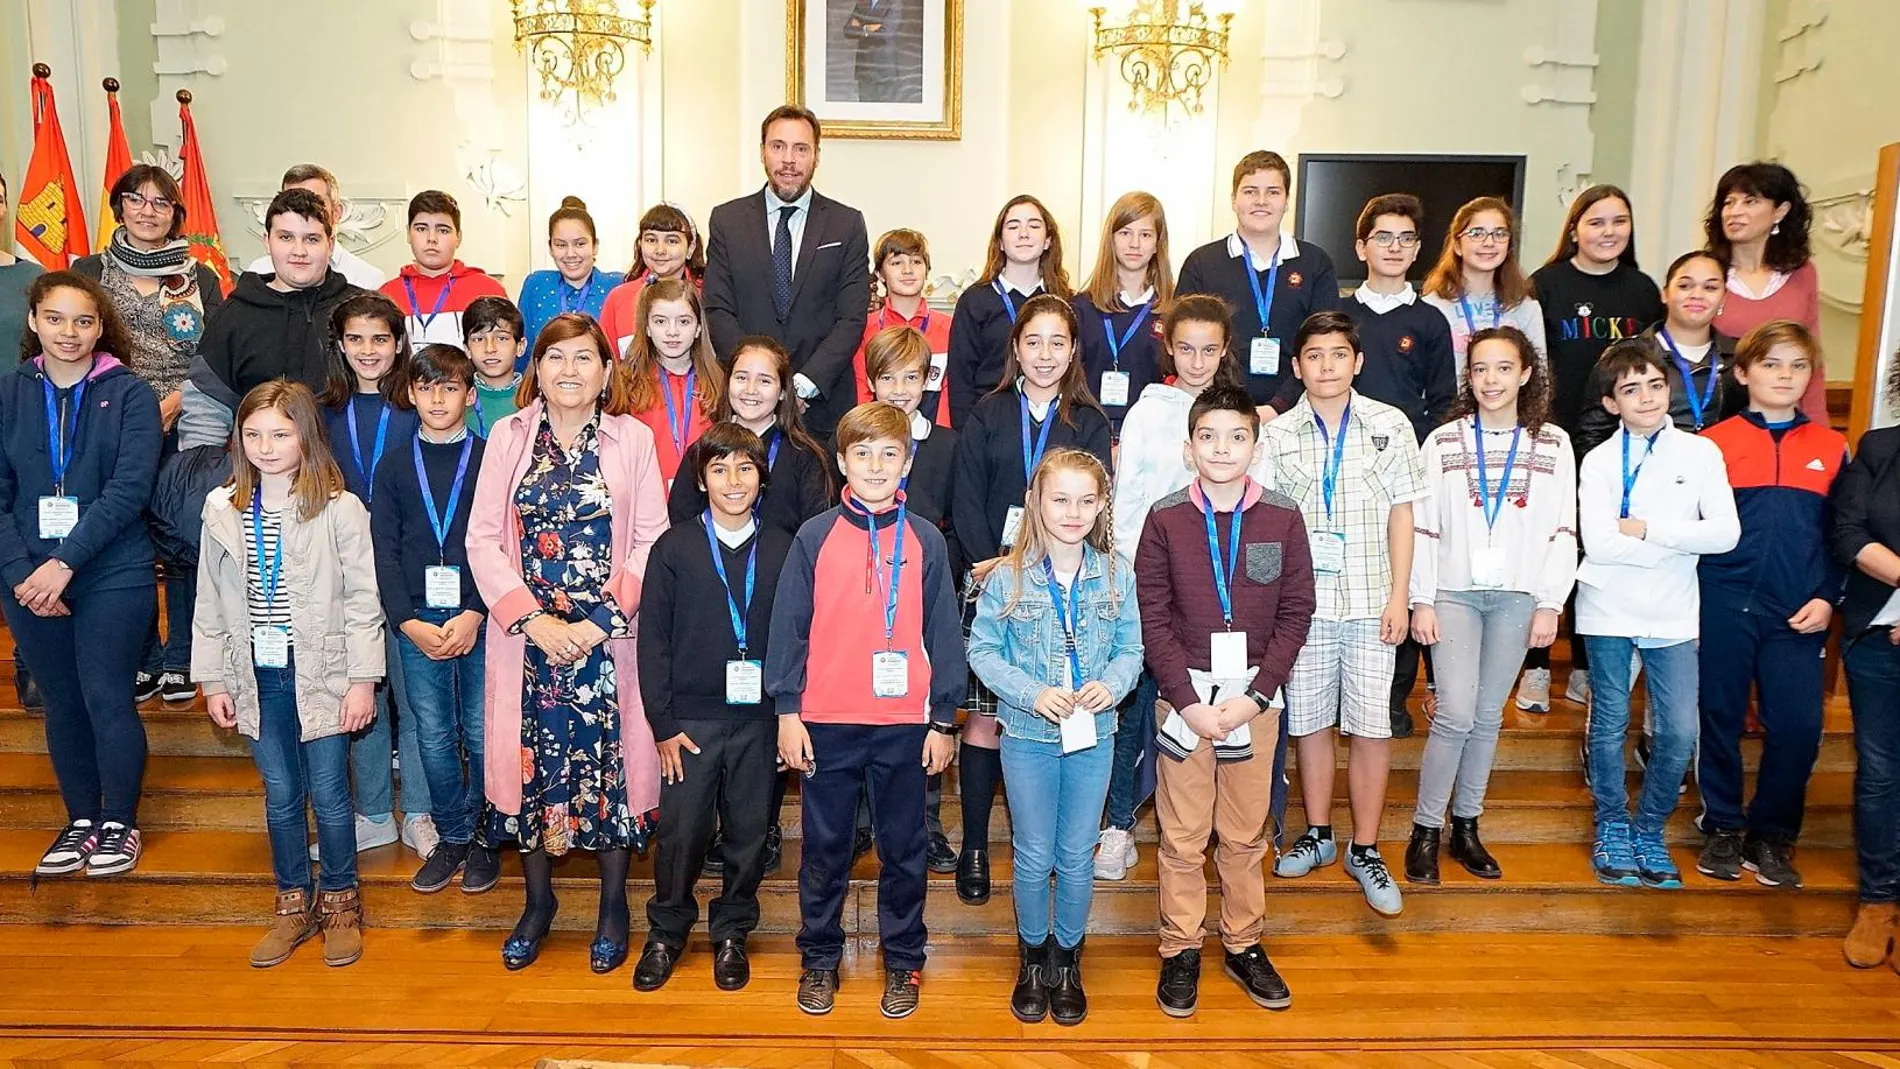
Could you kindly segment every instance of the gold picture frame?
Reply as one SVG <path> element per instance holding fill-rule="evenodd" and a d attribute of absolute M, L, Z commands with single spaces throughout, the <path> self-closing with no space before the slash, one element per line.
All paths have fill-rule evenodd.
<path fill-rule="evenodd" d="M 787 100 L 815 112 L 827 138 L 864 139 L 960 140 L 961 132 L 964 0 L 787 0 Z"/>

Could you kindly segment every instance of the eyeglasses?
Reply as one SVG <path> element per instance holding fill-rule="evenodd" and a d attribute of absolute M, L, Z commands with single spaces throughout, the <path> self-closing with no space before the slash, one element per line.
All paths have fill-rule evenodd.
<path fill-rule="evenodd" d="M 1398 234 L 1382 231 L 1371 234 L 1369 240 L 1374 244 L 1382 248 L 1389 247 L 1395 244 L 1401 249 L 1411 249 L 1419 246 L 1419 238 L 1417 234 L 1409 232 Z"/>
<path fill-rule="evenodd" d="M 1471 228 L 1461 232 L 1460 236 L 1479 244 L 1492 243 L 1506 243 L 1510 240 L 1511 232 L 1508 228 L 1485 229 Z"/>
<path fill-rule="evenodd" d="M 154 211 L 160 214 L 170 213 L 175 207 L 173 200 L 160 196 L 148 197 L 135 191 L 130 191 L 121 195 L 121 201 L 124 207 L 134 209 L 149 207 Z"/>

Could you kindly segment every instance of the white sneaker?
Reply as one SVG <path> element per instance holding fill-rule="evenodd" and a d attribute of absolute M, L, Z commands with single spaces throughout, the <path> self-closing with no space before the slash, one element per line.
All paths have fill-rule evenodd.
<path fill-rule="evenodd" d="M 1118 881 L 1126 877 L 1128 869 L 1134 865 L 1137 859 L 1136 843 L 1131 831 L 1110 827 L 1101 831 L 1095 861 L 1094 874 L 1096 879 Z"/>
<path fill-rule="evenodd" d="M 404 820 L 400 834 L 402 843 L 425 860 L 435 849 L 441 840 L 431 817 L 425 814 L 410 816 Z"/>
<path fill-rule="evenodd" d="M 1551 674 L 1549 669 L 1526 669 L 1522 675 L 1516 698 L 1516 705 L 1521 710 L 1535 712 L 1548 712 L 1550 705 L 1550 692 Z"/>
<path fill-rule="evenodd" d="M 399 834 L 397 824 L 393 816 L 378 821 L 358 813 L 355 817 L 355 834 L 358 853 L 384 846 L 397 842 Z M 319 860 L 319 847 L 314 841 L 309 848 L 309 855 L 312 861 Z"/>
<path fill-rule="evenodd" d="M 1573 669 L 1569 676 L 1565 693 L 1565 699 L 1570 702 L 1587 707 L 1591 697 L 1591 688 L 1587 671 Z"/>

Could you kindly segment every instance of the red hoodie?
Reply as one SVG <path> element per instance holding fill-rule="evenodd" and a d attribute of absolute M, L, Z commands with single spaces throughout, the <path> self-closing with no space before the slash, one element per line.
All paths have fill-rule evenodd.
<path fill-rule="evenodd" d="M 502 284 L 478 268 L 469 267 L 457 258 L 443 275 L 429 277 L 414 263 L 404 265 L 397 277 L 384 284 L 379 290 L 405 312 L 408 340 L 412 353 L 427 344 L 442 343 L 465 349 L 461 322 L 462 314 L 473 301 L 483 296 L 509 297 Z"/>

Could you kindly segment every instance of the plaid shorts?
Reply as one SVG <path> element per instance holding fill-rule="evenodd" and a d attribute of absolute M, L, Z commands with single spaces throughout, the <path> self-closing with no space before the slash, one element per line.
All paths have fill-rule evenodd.
<path fill-rule="evenodd" d="M 1304 646 L 1298 656 L 1286 685 L 1289 736 L 1297 738 L 1336 726 L 1343 734 L 1374 739 L 1391 737 L 1391 688 L 1394 675 L 1396 648 L 1379 641 L 1380 620 L 1376 618 L 1339 621 L 1314 617 Z"/>

